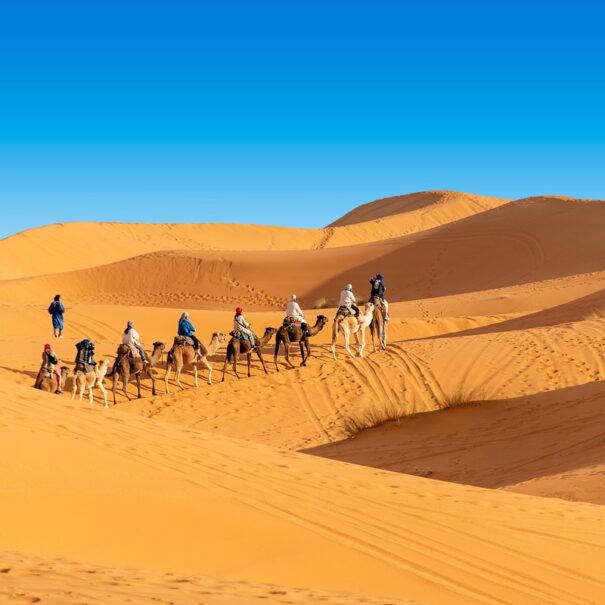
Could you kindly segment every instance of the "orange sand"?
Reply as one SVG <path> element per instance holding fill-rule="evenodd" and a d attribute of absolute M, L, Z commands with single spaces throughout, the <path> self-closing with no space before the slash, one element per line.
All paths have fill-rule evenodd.
<path fill-rule="evenodd" d="M 0 600 L 47 603 L 440 603 L 603 603 L 605 599 L 602 571 L 605 542 L 605 450 L 602 427 L 605 420 L 605 256 L 602 242 L 605 202 L 546 197 L 512 201 L 451 192 L 425 192 L 363 205 L 322 231 L 236 225 L 66 224 L 35 229 L 0 241 L 1 346 L 0 351 L 0 535 Z M 328 348 L 332 322 L 312 341 L 313 355 L 307 367 L 275 372 L 271 346 L 265 352 L 269 375 L 254 361 L 252 378 L 237 381 L 230 371 L 220 384 L 224 348 L 213 358 L 215 385 L 193 388 L 191 373 L 185 372 L 183 391 L 152 396 L 145 378 L 142 400 L 118 398 L 118 405 L 104 411 L 97 396 L 94 406 L 32 390 L 43 343 L 53 339 L 46 306 L 58 291 L 67 305 L 65 338 L 53 342 L 58 354 L 71 367 L 77 340 L 87 336 L 97 343 L 97 359 L 113 356 L 125 322 L 134 319 L 147 347 L 155 340 L 171 343 L 180 311 L 187 309 L 205 342 L 213 331 L 229 332 L 233 305 L 241 302 L 257 330 L 280 323 L 289 294 L 297 292 L 310 318 L 322 312 L 333 318 L 334 308 L 312 310 L 316 300 L 336 298 L 343 283 L 351 281 L 358 296 L 366 296 L 369 276 L 381 270 L 386 275 L 392 318 L 387 351 L 374 353 L 370 344 L 366 358 L 332 360 Z M 389 405 L 413 416 L 347 437 L 346 420 L 382 410 Z M 463 406 L 436 412 L 459 397 Z"/>

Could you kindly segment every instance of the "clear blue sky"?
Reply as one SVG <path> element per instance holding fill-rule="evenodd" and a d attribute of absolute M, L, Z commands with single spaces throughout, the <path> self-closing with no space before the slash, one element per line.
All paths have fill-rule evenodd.
<path fill-rule="evenodd" d="M 602 32 L 605 10 L 599 2 L 381 2 L 283 2 L 121 1 L 57 2 L 5 2 L 0 9 L 0 200 L 3 209 L 0 236 L 44 223 L 80 220 L 169 221 L 228 221 L 315 226 L 324 225 L 359 203 L 384 196 L 426 189 L 453 189 L 511 197 L 545 193 L 605 198 L 605 37 Z"/>

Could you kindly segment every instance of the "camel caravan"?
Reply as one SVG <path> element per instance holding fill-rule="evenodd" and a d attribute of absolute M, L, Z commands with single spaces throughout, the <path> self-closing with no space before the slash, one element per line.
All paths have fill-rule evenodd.
<path fill-rule="evenodd" d="M 128 390 L 129 383 L 134 377 L 137 387 L 137 398 L 141 398 L 141 379 L 146 378 L 151 381 L 151 394 L 157 396 L 156 386 L 157 372 L 166 353 L 164 368 L 164 392 L 170 394 L 171 374 L 175 385 L 181 389 L 185 388 L 181 382 L 182 371 L 186 368 L 193 368 L 194 387 L 198 387 L 198 368 L 205 368 L 208 372 L 207 384 L 213 384 L 213 368 L 211 360 L 226 342 L 222 379 L 224 383 L 229 364 L 235 377 L 239 379 L 238 364 L 241 357 L 246 357 L 247 377 L 251 376 L 252 356 L 257 356 L 266 375 L 268 371 L 262 352 L 275 336 L 274 355 L 275 371 L 280 372 L 278 357 L 282 350 L 287 369 L 295 368 L 290 358 L 290 346 L 298 344 L 301 358 L 300 367 L 306 366 L 311 354 L 310 339 L 319 334 L 329 322 L 327 315 L 317 315 L 314 325 L 308 324 L 296 296 L 292 295 L 287 305 L 284 321 L 279 328 L 267 327 L 259 338 L 245 318 L 242 307 L 237 307 L 233 320 L 233 330 L 228 334 L 214 332 L 209 343 L 205 345 L 196 337 L 196 329 L 186 312 L 179 318 L 177 334 L 169 350 L 163 342 L 156 341 L 149 356 L 142 346 L 140 336 L 132 321 L 128 321 L 113 364 L 107 358 L 98 362 L 94 360 L 95 345 L 87 338 L 76 344 L 77 351 L 73 375 L 66 365 L 59 366 L 59 359 L 49 344 L 45 345 L 42 355 L 42 362 L 34 387 L 47 392 L 61 394 L 68 378 L 72 376 L 71 397 L 82 399 L 87 389 L 89 405 L 93 404 L 93 390 L 98 387 L 103 399 L 104 407 L 108 407 L 108 394 L 104 384 L 106 377 L 112 380 L 113 405 L 117 403 L 118 382 L 126 399 L 131 400 Z M 350 344 L 351 334 L 354 338 L 358 356 L 363 358 L 366 345 L 366 333 L 369 328 L 374 352 L 387 347 L 388 303 L 384 297 L 384 278 L 379 274 L 370 280 L 372 287 L 370 300 L 359 308 L 350 283 L 341 292 L 337 311 L 332 326 L 331 350 L 333 358 L 337 361 L 336 344 L 340 333 L 344 339 L 344 349 L 349 356 L 354 357 Z"/>

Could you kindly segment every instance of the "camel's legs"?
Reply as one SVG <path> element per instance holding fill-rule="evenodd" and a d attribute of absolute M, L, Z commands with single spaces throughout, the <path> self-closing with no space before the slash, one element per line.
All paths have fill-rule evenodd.
<path fill-rule="evenodd" d="M 197 362 L 195 362 L 193 363 L 194 375 L 194 386 L 197 387 L 199 386 L 198 381 L 198 373 Z"/>
<path fill-rule="evenodd" d="M 154 371 L 151 367 L 147 367 L 146 371 L 152 382 L 152 395 L 156 397 L 156 390 L 155 383 L 156 381 Z"/>
<path fill-rule="evenodd" d="M 88 387 L 88 393 L 89 405 L 92 406 L 93 404 L 93 391 L 94 383 Z"/>
<path fill-rule="evenodd" d="M 233 358 L 233 369 L 235 374 L 238 379 L 240 378 L 238 373 L 237 370 L 237 366 L 239 354 L 239 351 L 236 351 L 234 347 Z"/>
<path fill-rule="evenodd" d="M 276 340 L 274 352 L 274 361 L 275 367 L 277 372 L 279 372 L 278 359 L 279 350 L 280 346 L 280 339 L 279 335 L 280 334 L 276 335 Z"/>
<path fill-rule="evenodd" d="M 141 372 L 137 372 L 136 375 L 137 387 L 138 393 L 138 397 L 140 400 L 141 396 Z"/>
<path fill-rule="evenodd" d="M 115 406 L 117 402 L 116 397 L 117 383 L 118 375 L 118 371 L 116 367 L 113 372 L 112 378 L 113 380 L 112 384 L 113 400 L 114 406 Z"/>
<path fill-rule="evenodd" d="M 169 377 L 173 366 L 172 365 L 167 363 L 165 375 L 164 379 L 165 387 L 165 391 L 167 394 L 170 393 L 169 388 Z"/>
<path fill-rule="evenodd" d="M 359 331 L 361 331 L 361 344 L 358 348 L 358 353 L 360 357 L 363 357 L 363 352 L 366 345 L 366 341 L 365 328 L 363 328 Z M 356 338 L 357 342 L 359 343 L 359 338 Z M 357 332 L 356 335 L 357 337 Z"/>
<path fill-rule="evenodd" d="M 208 361 L 206 357 L 200 358 L 202 362 L 208 370 L 209 373 L 208 378 L 208 384 L 212 386 L 212 374 L 213 370 L 212 366 Z"/>
<path fill-rule="evenodd" d="M 107 391 L 102 381 L 99 381 L 97 385 L 102 394 L 104 402 L 104 407 L 106 408 L 110 407 L 108 405 L 108 400 Z"/>
<path fill-rule="evenodd" d="M 225 379 L 226 369 L 228 362 L 228 353 L 226 353 L 225 358 L 223 369 L 223 374 L 221 383 L 222 381 L 223 383 Z"/>
<path fill-rule="evenodd" d="M 304 343 L 306 350 L 306 354 L 305 359 L 303 365 L 306 366 L 306 365 L 311 353 L 309 352 L 311 351 L 310 348 L 309 340 L 307 337 L 304 341 Z"/>
<path fill-rule="evenodd" d="M 247 373 L 248 379 L 251 375 L 251 351 L 250 351 L 246 354 L 247 362 Z"/>
<path fill-rule="evenodd" d="M 305 350 L 304 345 L 302 340 L 299 341 L 299 342 L 301 357 L 301 366 L 305 366 L 306 365 Z"/>
<path fill-rule="evenodd" d="M 350 333 L 349 331 L 346 327 L 344 330 L 345 345 L 345 349 L 348 354 L 352 357 L 354 357 L 350 349 Z"/>
<path fill-rule="evenodd" d="M 176 365 L 175 382 L 179 388 L 184 389 L 180 381 L 180 378 L 181 372 L 183 368 L 183 364 L 179 364 L 177 360 Z"/>
<path fill-rule="evenodd" d="M 128 364 L 125 364 L 122 377 L 122 385 L 124 394 L 126 398 L 130 401 L 130 397 L 128 394 L 127 389 L 130 378 L 130 370 L 128 366 Z"/>
<path fill-rule="evenodd" d="M 265 374 L 269 374 L 268 373 L 264 360 L 264 359 L 260 350 L 260 348 L 257 349 L 257 354 L 261 362 Z M 251 354 L 249 357 L 250 360 L 251 356 Z"/>
<path fill-rule="evenodd" d="M 290 362 L 289 353 L 290 344 L 289 339 L 284 341 L 284 345 L 285 357 L 286 361 L 290 368 L 294 368 L 295 367 L 291 361 Z"/>

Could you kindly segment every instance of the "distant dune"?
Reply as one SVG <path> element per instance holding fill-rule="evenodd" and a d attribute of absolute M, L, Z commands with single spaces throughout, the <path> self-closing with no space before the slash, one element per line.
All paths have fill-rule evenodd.
<path fill-rule="evenodd" d="M 602 557 L 605 541 L 603 413 L 605 406 L 605 202 L 548 196 L 509 200 L 448 191 L 429 191 L 379 200 L 360 206 L 322 230 L 219 224 L 172 225 L 72 223 L 33 229 L 0 241 L 0 478 L 0 516 L 7 521 L 0 533 L 0 600 L 46 603 L 196 603 L 246 605 L 254 603 L 412 604 L 594 604 L 605 603 Z M 290 294 L 297 293 L 311 325 L 324 313 L 330 323 L 310 341 L 312 356 L 302 368 L 297 344 L 289 351 L 296 367 L 288 370 L 281 351 L 275 367 L 273 342 L 264 349 L 267 375 L 254 355 L 251 378 L 236 379 L 229 364 L 223 380 L 224 347 L 211 358 L 215 383 L 208 387 L 205 368 L 196 390 L 190 368 L 183 373 L 184 389 L 164 394 L 164 363 L 158 369 L 158 394 L 152 397 L 149 377 L 143 376 L 141 400 L 117 394 L 117 405 L 103 410 L 97 392 L 94 405 L 33 390 L 43 344 L 50 341 L 64 364 L 72 369 L 76 342 L 85 337 L 96 342 L 97 358 L 113 360 L 127 320 L 134 320 L 148 351 L 155 340 L 171 346 L 180 312 L 187 310 L 206 344 L 214 332 L 230 332 L 234 307 L 241 304 L 256 333 L 281 325 Z M 329 349 L 337 296 L 348 281 L 360 298 L 368 297 L 370 275 L 385 273 L 391 316 L 387 351 L 374 352 L 369 335 L 365 358 L 346 358 L 339 337 L 336 362 Z M 65 338 L 53 341 L 47 305 L 58 291 L 67 305 Z"/>

